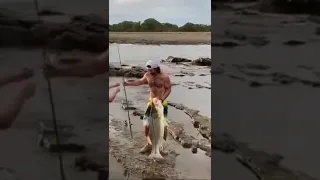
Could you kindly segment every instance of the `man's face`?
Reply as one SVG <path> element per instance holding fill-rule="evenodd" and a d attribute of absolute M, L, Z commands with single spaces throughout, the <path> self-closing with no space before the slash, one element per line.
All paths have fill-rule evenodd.
<path fill-rule="evenodd" d="M 148 65 L 147 67 L 148 71 L 149 72 L 154 75 L 155 73 L 156 75 L 156 70 L 154 68 L 150 68 L 152 67 Z"/>

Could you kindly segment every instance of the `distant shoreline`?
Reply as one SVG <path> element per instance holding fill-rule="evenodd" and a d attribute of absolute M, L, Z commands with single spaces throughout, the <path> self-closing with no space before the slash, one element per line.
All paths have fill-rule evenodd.
<path fill-rule="evenodd" d="M 134 44 L 149 44 L 158 45 L 162 44 L 175 45 L 191 45 L 210 44 L 211 42 L 211 32 L 109 32 L 109 43 L 113 43 Z"/>

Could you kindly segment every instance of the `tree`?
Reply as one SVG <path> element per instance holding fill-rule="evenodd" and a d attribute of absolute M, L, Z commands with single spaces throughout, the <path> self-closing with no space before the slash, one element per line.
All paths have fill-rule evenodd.
<path fill-rule="evenodd" d="M 109 25 L 109 31 L 122 32 L 180 32 L 178 31 L 185 32 L 210 32 L 211 30 L 211 25 L 198 24 L 194 24 L 189 22 L 180 27 L 177 25 L 169 23 L 161 23 L 155 19 L 153 18 L 149 18 L 147 19 L 141 23 L 142 22 L 124 21 L 122 22 L 117 24 Z"/>

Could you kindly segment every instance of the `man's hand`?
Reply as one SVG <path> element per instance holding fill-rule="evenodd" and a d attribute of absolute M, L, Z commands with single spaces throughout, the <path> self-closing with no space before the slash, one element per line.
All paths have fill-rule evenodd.
<path fill-rule="evenodd" d="M 119 93 L 120 92 L 120 88 L 119 85 L 116 89 L 116 93 Z"/>

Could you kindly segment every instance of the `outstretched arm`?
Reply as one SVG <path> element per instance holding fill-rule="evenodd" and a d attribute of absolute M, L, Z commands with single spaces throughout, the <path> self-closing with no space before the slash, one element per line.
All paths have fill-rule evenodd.
<path fill-rule="evenodd" d="M 0 87 L 8 84 L 11 83 L 22 81 L 27 79 L 33 76 L 33 70 L 25 68 L 26 69 L 23 69 L 19 72 L 8 74 L 1 73 L 0 76 Z"/>
<path fill-rule="evenodd" d="M 119 83 L 115 83 L 117 84 L 109 85 L 109 89 L 116 88 L 114 87 L 119 87 L 121 85 Z"/>
<path fill-rule="evenodd" d="M 124 82 L 124 86 L 138 86 L 146 84 L 148 84 L 147 78 L 145 73 L 145 75 L 140 79 L 132 82 Z"/>
<path fill-rule="evenodd" d="M 4 107 L 0 113 L 0 130 L 4 130 L 10 128 L 15 120 L 16 120 L 16 118 L 19 114 L 27 100 L 33 96 L 35 92 L 35 86 L 33 83 L 29 83 L 27 84 L 11 102 L 11 104 L 8 104 L 5 109 Z"/>
<path fill-rule="evenodd" d="M 110 94 L 109 99 L 109 103 L 113 101 L 118 93 L 120 92 L 120 87 L 117 88 L 117 89 Z"/>

